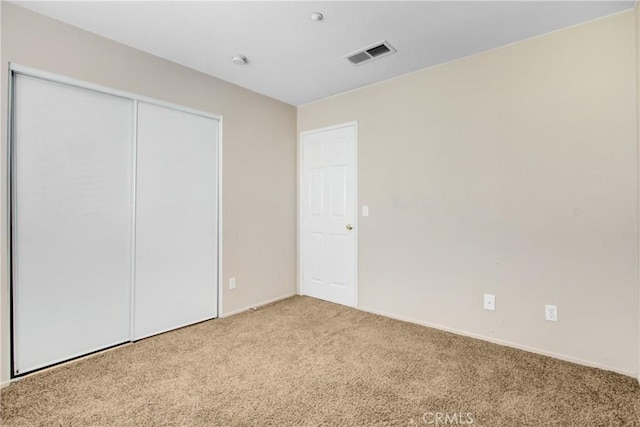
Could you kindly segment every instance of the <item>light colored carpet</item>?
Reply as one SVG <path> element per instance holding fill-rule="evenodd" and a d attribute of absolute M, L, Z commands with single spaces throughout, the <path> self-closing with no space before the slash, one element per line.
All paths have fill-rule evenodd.
<path fill-rule="evenodd" d="M 345 426 L 417 426 L 436 425 L 437 413 L 450 417 L 480 426 L 514 426 L 537 425 L 577 426 L 640 425 L 640 388 L 635 379 L 366 313 L 306 297 L 294 297 L 262 309 L 177 330 L 23 379 L 2 390 L 2 424 L 12 426 Z"/>

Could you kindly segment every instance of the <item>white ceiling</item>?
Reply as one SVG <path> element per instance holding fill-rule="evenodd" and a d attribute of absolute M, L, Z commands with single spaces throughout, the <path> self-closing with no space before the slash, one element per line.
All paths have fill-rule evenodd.
<path fill-rule="evenodd" d="M 154 1 L 14 2 L 22 6 L 139 49 L 294 105 L 300 105 L 427 67 L 442 63 L 634 7 L 635 0 L 609 1 L 486 1 L 370 1 L 338 2 L 302 1 L 296 2 L 244 1 L 211 2 Z M 351 65 L 343 56 L 358 49 L 386 39 L 399 52 L 359 66 Z M 243 66 L 231 64 L 230 57 L 238 53 L 246 55 L 250 62 Z M 314 11 L 324 14 L 324 21 L 312 22 L 309 17 Z"/>

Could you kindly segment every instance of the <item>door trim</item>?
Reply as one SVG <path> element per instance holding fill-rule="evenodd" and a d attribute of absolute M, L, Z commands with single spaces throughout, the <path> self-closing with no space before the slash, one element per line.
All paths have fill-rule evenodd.
<path fill-rule="evenodd" d="M 302 140 L 304 136 L 311 134 L 349 127 L 354 127 L 354 174 L 355 178 L 354 193 L 355 218 L 354 219 L 355 232 L 354 257 L 354 308 L 359 308 L 358 295 L 358 269 L 359 261 L 358 257 L 359 249 L 359 220 L 360 208 L 358 203 L 359 199 L 358 158 L 358 122 L 355 120 L 350 122 L 299 132 L 297 144 L 298 157 L 297 178 L 297 294 L 302 295 L 301 289 L 302 283 L 302 268 L 301 245 L 301 205 L 300 207 L 301 195 L 302 165 Z"/>

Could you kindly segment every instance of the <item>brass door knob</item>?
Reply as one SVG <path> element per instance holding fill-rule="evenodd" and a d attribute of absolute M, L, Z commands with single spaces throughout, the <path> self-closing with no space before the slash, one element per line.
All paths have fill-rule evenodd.
<path fill-rule="evenodd" d="M 347 224 L 346 227 L 347 230 L 351 230 L 353 229 L 353 225 L 351 224 Z"/>

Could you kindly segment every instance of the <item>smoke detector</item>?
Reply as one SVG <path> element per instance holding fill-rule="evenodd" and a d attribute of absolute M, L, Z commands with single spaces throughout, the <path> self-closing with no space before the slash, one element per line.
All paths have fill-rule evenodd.
<path fill-rule="evenodd" d="M 231 57 L 231 60 L 234 64 L 239 65 L 243 65 L 248 63 L 248 60 L 246 56 L 244 55 L 235 55 Z"/>
<path fill-rule="evenodd" d="M 385 40 L 382 41 L 365 47 L 344 56 L 349 61 L 353 64 L 357 65 L 398 52 Z"/>

